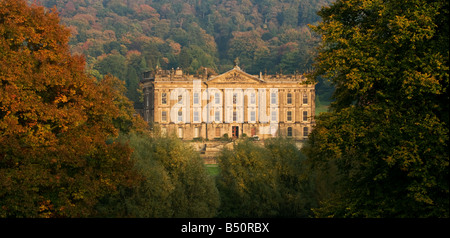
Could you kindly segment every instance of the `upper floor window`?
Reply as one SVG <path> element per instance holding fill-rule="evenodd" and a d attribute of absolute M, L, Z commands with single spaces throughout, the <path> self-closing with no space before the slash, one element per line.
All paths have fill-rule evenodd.
<path fill-rule="evenodd" d="M 220 111 L 215 111 L 215 121 L 218 122 L 220 121 Z"/>
<path fill-rule="evenodd" d="M 195 122 L 199 122 L 200 120 L 199 115 L 199 111 L 194 111 L 193 114 L 193 121 Z"/>
<path fill-rule="evenodd" d="M 250 104 L 254 104 L 252 105 L 256 104 L 256 94 L 255 93 L 251 93 L 250 96 Z"/>
<path fill-rule="evenodd" d="M 251 122 L 255 122 L 256 120 L 256 112 L 255 111 L 251 111 L 250 114 L 250 120 Z"/>
<path fill-rule="evenodd" d="M 273 122 L 277 122 L 277 111 L 271 111 L 271 121 Z"/>
<path fill-rule="evenodd" d="M 161 104 L 167 104 L 167 93 L 164 93 L 164 91 L 161 95 Z"/>
<path fill-rule="evenodd" d="M 167 111 L 162 111 L 161 117 L 161 121 L 166 122 L 167 120 Z"/>
<path fill-rule="evenodd" d="M 303 121 L 307 121 L 308 116 L 308 112 L 307 111 L 303 111 Z"/>
<path fill-rule="evenodd" d="M 277 104 L 277 93 L 273 92 L 271 94 L 271 104 Z"/>
<path fill-rule="evenodd" d="M 303 96 L 303 104 L 308 104 L 308 95 L 305 93 Z"/>
<path fill-rule="evenodd" d="M 287 121 L 292 121 L 292 111 L 287 111 Z"/>
<path fill-rule="evenodd" d="M 287 104 L 292 104 L 292 95 L 293 94 L 289 93 L 287 95 Z"/>
<path fill-rule="evenodd" d="M 215 93 L 214 97 L 215 99 L 215 104 L 220 104 L 220 94 L 219 93 Z"/>
<path fill-rule="evenodd" d="M 193 103 L 195 104 L 199 104 L 199 93 L 194 93 L 193 98 Z"/>

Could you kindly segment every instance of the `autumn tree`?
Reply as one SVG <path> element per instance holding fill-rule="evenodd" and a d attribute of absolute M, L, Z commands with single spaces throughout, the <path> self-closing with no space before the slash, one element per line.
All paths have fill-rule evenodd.
<path fill-rule="evenodd" d="M 99 198 L 115 191 L 118 185 L 129 186 L 134 182 L 133 164 L 129 159 L 132 151 L 126 144 L 108 141 L 118 135 L 119 131 L 132 131 L 137 119 L 133 117 L 131 104 L 122 94 L 125 86 L 111 76 L 98 83 L 85 73 L 85 63 L 82 57 L 71 55 L 69 51 L 69 31 L 60 25 L 56 9 L 48 10 L 36 5 L 28 5 L 26 0 L 0 0 L 0 217 L 85 217 L 93 214 L 93 208 Z"/>
<path fill-rule="evenodd" d="M 317 125 L 311 135 L 305 150 L 312 168 L 317 170 L 315 179 L 327 188 L 320 200 L 322 207 L 315 212 L 319 216 L 346 217 L 449 217 L 448 137 L 449 85 L 448 63 L 449 52 L 448 1 L 381 1 L 351 0 L 347 1 L 337 1 L 329 7 L 323 8 L 319 13 L 323 21 L 314 29 L 323 37 L 314 77 L 322 76 L 332 81 L 336 88 L 331 112 L 323 114 L 316 119 Z"/>

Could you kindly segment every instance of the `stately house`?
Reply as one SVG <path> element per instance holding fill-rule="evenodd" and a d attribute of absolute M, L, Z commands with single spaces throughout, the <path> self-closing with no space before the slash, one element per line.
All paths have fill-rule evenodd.
<path fill-rule="evenodd" d="M 159 69 L 145 73 L 141 83 L 144 95 L 144 109 L 142 113 L 145 121 L 159 125 L 162 134 L 173 133 L 182 139 L 191 140 L 195 138 L 212 139 L 226 137 L 238 138 L 244 136 L 252 137 L 256 139 L 263 139 L 280 135 L 302 140 L 310 133 L 314 124 L 315 104 L 315 85 L 305 83 L 306 79 L 301 75 L 262 75 L 251 75 L 243 71 L 237 65 L 232 69 L 220 75 L 209 75 L 205 72 L 203 76 L 196 76 L 183 73 L 182 69 L 170 70 Z"/>

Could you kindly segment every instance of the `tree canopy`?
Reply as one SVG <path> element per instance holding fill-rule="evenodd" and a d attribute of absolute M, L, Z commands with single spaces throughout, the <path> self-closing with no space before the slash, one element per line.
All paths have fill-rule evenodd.
<path fill-rule="evenodd" d="M 38 5 L 28 5 L 25 1 L 1 0 L 0 5 L 0 217 L 77 217 L 89 215 L 99 198 L 113 191 L 120 185 L 127 186 L 131 184 L 135 175 L 130 161 L 131 149 L 122 143 L 107 143 L 108 139 L 116 137 L 120 131 L 128 131 L 136 129 L 142 125 L 133 115 L 132 103 L 121 94 L 124 90 L 124 84 L 112 77 L 107 76 L 99 82 L 85 73 L 85 63 L 83 57 L 71 55 L 69 49 L 69 30 L 59 24 L 58 14 L 55 9 L 49 11 Z"/>
<path fill-rule="evenodd" d="M 129 98 L 133 100 L 136 107 L 141 107 L 137 83 L 144 71 L 154 69 L 158 66 L 165 69 L 181 67 L 187 73 L 196 74 L 200 67 L 207 67 L 216 72 L 224 72 L 233 67 L 233 60 L 238 56 L 241 60 L 240 67 L 252 74 L 266 73 L 273 74 L 281 71 L 285 73 L 305 72 L 311 69 L 315 51 L 319 38 L 312 33 L 307 24 L 315 24 L 321 19 L 315 13 L 323 6 L 329 4 L 330 0 L 275 0 L 266 1 L 244 0 L 197 0 L 193 1 L 177 0 L 74 0 L 39 0 L 47 8 L 56 7 L 60 13 L 62 23 L 71 30 L 70 44 L 72 53 L 85 55 L 91 73 L 99 78 L 109 73 L 126 82 Z"/>
<path fill-rule="evenodd" d="M 218 158 L 220 167 L 220 171 L 217 180 L 217 187 L 220 193 L 221 202 L 221 206 L 219 210 L 219 217 L 237 218 L 300 217 L 307 217 L 311 215 L 310 209 L 315 205 L 312 194 L 312 189 L 307 178 L 306 171 L 303 165 L 306 158 L 300 151 L 292 140 L 281 138 L 275 138 L 265 141 L 264 146 L 256 144 L 251 139 L 245 139 L 236 142 L 232 149 L 224 148 Z"/>
<path fill-rule="evenodd" d="M 381 1 L 352 0 L 348 1 L 338 1 L 318 12 L 324 21 L 314 28 L 323 38 L 313 77 L 321 76 L 330 80 L 336 88 L 331 112 L 323 114 L 316 119 L 317 125 L 311 135 L 305 151 L 313 167 L 335 172 L 334 185 L 330 182 L 327 193 L 322 199 L 323 207 L 316 212 L 321 216 L 352 217 L 448 217 L 449 212 L 448 141 L 449 82 L 448 67 L 449 52 L 448 1 Z"/>

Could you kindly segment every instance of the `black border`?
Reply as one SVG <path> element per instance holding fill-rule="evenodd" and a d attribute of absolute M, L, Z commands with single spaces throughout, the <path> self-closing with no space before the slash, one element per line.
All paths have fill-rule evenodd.
<path fill-rule="evenodd" d="M 69 235 L 74 237 L 79 236 L 85 237 L 89 236 L 108 237 L 108 236 L 133 238 L 142 237 L 170 237 L 175 235 L 179 237 L 189 236 L 202 237 L 233 237 L 237 236 L 254 237 L 320 237 L 342 235 L 354 237 L 379 236 L 384 237 L 394 235 L 421 237 L 433 235 L 440 236 L 447 233 L 450 226 L 449 219 L 333 219 L 250 219 L 222 219 L 218 218 L 210 219 L 193 218 L 167 219 L 136 219 L 132 218 L 120 219 L 75 218 L 61 219 L 11 219 L 0 219 L 0 228 L 3 234 L 26 235 L 35 235 L 45 234 L 59 237 Z M 269 232 L 231 232 L 226 232 L 226 223 L 238 224 L 247 223 L 263 223 L 267 225 Z M 213 234 L 203 233 L 185 233 L 181 231 L 183 225 L 190 224 L 195 225 L 215 225 L 215 230 Z"/>

